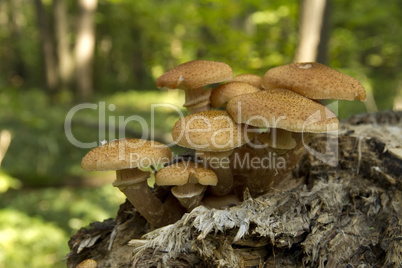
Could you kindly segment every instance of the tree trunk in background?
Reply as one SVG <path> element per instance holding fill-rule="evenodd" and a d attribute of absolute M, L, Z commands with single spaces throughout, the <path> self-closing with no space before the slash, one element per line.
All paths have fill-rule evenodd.
<path fill-rule="evenodd" d="M 330 18 L 332 5 L 331 4 L 331 0 L 325 0 L 326 3 L 325 6 L 320 34 L 320 41 L 318 47 L 317 56 L 316 61 L 323 64 L 327 64 L 328 50 L 328 45 L 330 36 L 331 28 Z"/>
<path fill-rule="evenodd" d="M 402 80 L 399 80 L 397 84 L 396 93 L 396 97 L 395 95 L 393 106 L 393 110 L 398 111 L 402 111 Z"/>
<path fill-rule="evenodd" d="M 41 45 L 43 54 L 45 73 L 46 82 L 46 86 L 49 91 L 54 93 L 58 87 L 57 64 L 54 48 L 50 31 L 48 22 L 46 18 L 46 13 L 43 4 L 41 0 L 35 0 L 34 2 L 38 21 L 38 25 L 41 39 Z"/>
<path fill-rule="evenodd" d="M 78 27 L 76 48 L 75 53 L 78 95 L 80 99 L 85 100 L 90 99 L 93 93 L 93 76 L 92 78 L 93 70 L 93 60 L 95 41 L 95 30 L 93 18 L 97 5 L 97 0 L 79 0 L 80 11 L 80 15 L 78 21 Z"/>
<path fill-rule="evenodd" d="M 299 42 L 296 51 L 294 61 L 299 62 L 316 61 L 325 64 L 328 38 L 328 26 L 329 28 L 328 17 L 329 13 L 328 6 L 328 0 L 302 0 L 301 2 L 299 26 Z"/>
<path fill-rule="evenodd" d="M 74 60 L 71 52 L 69 46 L 68 27 L 65 2 L 64 0 L 53 0 L 53 9 L 54 17 L 55 33 L 57 44 L 58 68 L 57 70 L 61 88 L 64 89 L 68 88 L 68 86 L 72 84 L 74 65 L 73 67 Z"/>
<path fill-rule="evenodd" d="M 8 55 L 14 60 L 3 59 L 1 64 L 7 65 L 11 64 L 13 66 L 8 70 L 13 70 L 10 77 L 13 85 L 19 86 L 23 83 L 26 78 L 26 67 L 23 57 L 22 59 L 21 46 L 17 44 L 21 43 L 20 42 L 21 30 L 21 23 L 23 15 L 21 13 L 21 4 L 19 0 L 8 0 L 10 1 L 5 1 L 0 4 L 1 5 L 0 10 L 3 12 L 5 12 L 4 15 L 0 14 L 0 16 L 5 17 L 8 15 L 9 19 L 8 24 L 0 25 L 0 27 L 9 27 L 11 34 L 11 42 L 13 45 L 10 49 L 11 55 Z"/>

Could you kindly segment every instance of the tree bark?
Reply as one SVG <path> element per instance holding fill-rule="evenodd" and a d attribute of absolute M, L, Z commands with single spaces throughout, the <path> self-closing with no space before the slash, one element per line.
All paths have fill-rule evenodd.
<path fill-rule="evenodd" d="M 35 0 L 34 2 L 36 11 L 41 42 L 41 46 L 43 55 L 45 72 L 46 86 L 48 90 L 53 93 L 57 90 L 58 86 L 57 61 L 55 55 L 54 46 L 51 33 L 48 22 L 46 13 L 43 5 L 42 0 Z"/>
<path fill-rule="evenodd" d="M 115 220 L 95 223 L 88 229 L 82 228 L 68 241 L 71 251 L 67 257 L 67 267 L 74 267 L 84 259 L 92 258 L 98 262 L 99 267 L 317 267 L 400 267 L 402 258 L 402 135 L 402 112 L 385 112 L 355 116 L 341 126 L 338 138 L 338 152 L 328 151 L 339 157 L 338 166 L 328 166 L 307 153 L 293 173 L 293 180 L 303 179 L 305 183 L 289 191 L 269 193 L 254 199 L 246 193 L 242 204 L 224 210 L 208 209 L 200 205 L 176 223 L 154 230 L 149 230 L 143 219 L 128 202 L 122 205 Z M 326 136 L 319 136 L 309 145 L 314 149 L 325 152 L 327 143 Z"/>
<path fill-rule="evenodd" d="M 328 1 L 330 0 L 301 0 L 301 6 L 299 24 L 299 40 L 294 59 L 295 62 L 305 62 L 316 61 L 325 64 L 327 47 L 326 45 L 328 38 L 328 26 L 329 28 L 328 19 L 329 14 Z"/>
<path fill-rule="evenodd" d="M 3 1 L 0 5 L 1 13 L 4 12 L 6 13 L 1 17 L 9 17 L 8 24 L 0 25 L 0 27 L 9 27 L 11 34 L 11 42 L 13 45 L 10 49 L 10 53 L 9 57 L 14 60 L 2 59 L 2 65 L 12 67 L 8 70 L 13 70 L 11 77 L 12 84 L 16 86 L 20 86 L 26 78 L 27 71 L 26 65 L 22 57 L 21 49 L 19 45 L 21 37 L 21 19 L 23 15 L 21 9 L 21 5 L 20 1 L 16 0 L 12 1 Z"/>
<path fill-rule="evenodd" d="M 393 110 L 397 110 L 402 111 L 402 79 L 398 81 L 396 88 L 396 92 L 397 92 L 395 97 L 394 100 L 393 106 Z"/>
<path fill-rule="evenodd" d="M 58 71 L 58 76 L 60 80 L 60 85 L 62 89 L 65 89 L 72 84 L 74 65 L 73 67 L 74 60 L 71 53 L 70 48 L 70 44 L 68 35 L 69 31 L 68 32 L 67 13 L 66 8 L 64 0 L 53 0 L 53 11 L 54 17 L 55 33 L 57 45 Z"/>
<path fill-rule="evenodd" d="M 95 43 L 95 34 L 94 15 L 97 5 L 97 0 L 79 0 L 80 14 L 78 24 L 77 41 L 75 51 L 76 70 L 78 94 L 82 100 L 86 100 L 90 99 L 93 93 L 93 62 Z"/>

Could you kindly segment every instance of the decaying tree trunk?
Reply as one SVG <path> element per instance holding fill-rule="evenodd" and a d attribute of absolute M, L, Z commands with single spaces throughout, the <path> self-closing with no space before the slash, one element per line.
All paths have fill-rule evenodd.
<path fill-rule="evenodd" d="M 385 112 L 374 114 L 356 116 L 343 124 L 339 134 L 339 164 L 335 167 L 327 166 L 307 153 L 294 172 L 294 179 L 305 179 L 305 184 L 286 192 L 274 192 L 254 199 L 246 195 L 243 204 L 224 210 L 209 210 L 202 206 L 198 207 L 174 224 L 151 231 L 145 221 L 128 202 L 122 205 L 116 218 L 92 224 L 89 228 L 81 230 L 68 241 L 71 251 L 66 258 L 69 267 L 74 267 L 81 261 L 88 258 L 95 259 L 100 267 L 301 267 L 400 267 L 402 260 L 402 112 Z M 326 145 L 326 137 L 317 137 L 310 146 L 323 150 Z"/>

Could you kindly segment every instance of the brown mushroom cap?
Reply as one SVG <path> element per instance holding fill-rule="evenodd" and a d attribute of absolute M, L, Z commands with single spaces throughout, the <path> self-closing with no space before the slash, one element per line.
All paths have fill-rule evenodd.
<path fill-rule="evenodd" d="M 235 122 L 226 111 L 214 110 L 207 111 L 191 114 L 178 120 L 175 124 L 172 130 L 172 138 L 181 146 L 202 151 L 227 151 L 240 146 L 248 141 L 247 131 L 246 126 Z"/>
<path fill-rule="evenodd" d="M 233 78 L 233 74 L 232 70 L 230 66 L 224 63 L 220 62 L 203 60 L 196 60 L 181 64 L 170 70 L 164 74 L 156 80 L 156 86 L 159 88 L 167 88 L 174 89 L 178 88 L 183 89 L 190 89 L 203 87 L 203 86 L 230 80 Z"/>
<path fill-rule="evenodd" d="M 228 101 L 232 98 L 236 96 L 244 94 L 248 94 L 260 91 L 260 89 L 247 83 L 243 82 L 231 82 L 221 85 L 213 90 L 210 98 L 211 102 L 211 106 L 214 108 L 222 107 L 225 106 Z"/>
<path fill-rule="evenodd" d="M 93 149 L 86 154 L 82 160 L 81 165 L 85 171 L 95 171 L 118 170 L 140 167 L 147 167 L 151 165 L 161 164 L 170 162 L 172 158 L 172 153 L 169 147 L 159 142 L 137 139 L 120 139 L 118 140 L 114 140 Z"/>
<path fill-rule="evenodd" d="M 259 76 L 254 74 L 240 74 L 236 76 L 234 76 L 232 81 L 235 82 L 242 82 L 247 83 L 258 88 L 261 88 L 262 80 L 263 79 Z"/>
<path fill-rule="evenodd" d="M 243 123 L 258 127 L 280 128 L 294 132 L 304 132 L 323 133 L 337 130 L 339 127 L 339 121 L 334 113 L 324 106 L 298 94 L 288 90 L 282 89 L 275 89 L 267 91 L 260 91 L 255 93 L 242 95 L 232 98 L 227 105 L 227 111 L 237 123 Z"/>
<path fill-rule="evenodd" d="M 156 173 L 155 180 L 155 184 L 162 186 L 171 185 L 175 185 L 180 186 L 189 183 L 195 184 L 196 183 L 203 185 L 216 185 L 218 181 L 217 175 L 210 169 L 202 167 L 201 164 L 197 165 L 193 162 L 189 161 L 183 161 L 178 163 L 164 167 Z"/>
<path fill-rule="evenodd" d="M 291 90 L 311 99 L 327 99 L 352 100 L 357 99 L 360 101 L 366 101 L 366 93 L 363 87 L 358 80 L 342 73 L 336 70 L 316 62 L 307 62 L 305 63 L 294 63 L 273 68 L 267 71 L 263 77 L 262 87 L 266 89 L 282 88 Z"/>

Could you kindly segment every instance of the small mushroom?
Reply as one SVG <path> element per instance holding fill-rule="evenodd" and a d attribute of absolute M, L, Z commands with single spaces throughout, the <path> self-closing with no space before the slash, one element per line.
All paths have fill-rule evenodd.
<path fill-rule="evenodd" d="M 295 166 L 305 152 L 303 137 L 300 132 L 317 133 L 323 133 L 335 131 L 339 128 L 339 122 L 335 114 L 324 106 L 316 102 L 291 91 L 282 89 L 274 89 L 266 91 L 262 91 L 255 93 L 237 96 L 233 98 L 228 102 L 227 107 L 228 112 L 237 123 L 244 123 L 255 127 L 264 128 L 270 128 L 271 134 L 257 134 L 257 140 L 259 144 L 249 144 L 256 152 L 260 158 L 261 164 L 268 155 L 271 165 L 266 168 L 256 169 L 256 174 L 253 175 L 253 183 L 249 184 L 251 193 L 259 195 L 269 190 L 272 186 L 285 178 Z M 255 147 L 266 144 L 269 145 L 264 151 Z M 271 135 L 275 132 L 275 137 Z M 283 160 L 279 162 L 274 160 Z"/>
<path fill-rule="evenodd" d="M 219 86 L 213 90 L 210 98 L 211 102 L 211 107 L 213 108 L 217 108 L 226 106 L 227 102 L 232 98 L 239 95 L 252 93 L 260 91 L 260 89 L 247 83 L 241 82 L 229 82 L 227 83 Z"/>
<path fill-rule="evenodd" d="M 121 190 L 136 209 L 150 224 L 156 227 L 160 227 L 175 222 L 182 216 L 181 212 L 174 207 L 164 203 L 155 196 L 147 184 L 147 180 L 151 173 L 143 170 L 152 165 L 162 164 L 170 162 L 172 158 L 172 153 L 169 147 L 155 141 L 150 141 L 138 139 L 122 139 L 109 142 L 93 149 L 86 154 L 82 160 L 81 166 L 86 171 L 97 171 L 116 170 L 116 179 L 113 185 Z"/>
<path fill-rule="evenodd" d="M 95 260 L 91 259 L 87 259 L 79 263 L 76 267 L 77 268 L 97 268 L 98 266 L 97 262 Z"/>
<path fill-rule="evenodd" d="M 361 83 L 357 80 L 336 70 L 316 62 L 307 62 L 303 63 L 294 63 L 273 68 L 267 71 L 263 77 L 262 86 L 263 88 L 268 90 L 278 88 L 287 89 L 314 100 L 323 99 L 355 100 L 364 101 L 366 100 L 366 93 Z"/>
<path fill-rule="evenodd" d="M 211 169 L 215 171 L 219 178 L 218 185 L 214 187 L 211 187 L 211 191 L 216 195 L 224 195 L 232 191 L 233 185 L 233 175 L 230 168 L 230 160 L 229 156 L 232 154 L 233 150 L 229 150 L 221 152 L 219 151 L 202 151 L 196 150 L 196 157 L 203 160 L 203 162 L 207 164 Z"/>
<path fill-rule="evenodd" d="M 211 93 L 211 89 L 204 90 L 204 87 L 208 85 L 231 80 L 233 77 L 233 72 L 229 65 L 221 62 L 202 60 L 195 60 L 177 66 L 164 74 L 156 80 L 156 85 L 158 88 L 181 89 L 185 90 L 185 103 L 184 105 L 190 113 L 198 112 L 210 109 L 209 101 Z"/>
<path fill-rule="evenodd" d="M 238 82 L 242 82 L 247 83 L 251 85 L 260 89 L 262 89 L 262 79 L 260 76 L 253 74 L 240 74 L 238 75 L 233 77 L 233 82 L 237 81 Z"/>
<path fill-rule="evenodd" d="M 217 195 L 225 195 L 231 191 L 233 183 L 233 177 L 229 165 L 229 155 L 233 149 L 249 141 L 247 127 L 243 124 L 236 124 L 226 111 L 210 110 L 203 112 L 192 114 L 182 118 L 176 122 L 173 128 L 172 133 L 173 140 L 181 146 L 196 150 L 197 155 L 203 157 L 208 165 L 218 175 L 218 182 L 217 186 L 211 188 L 212 192 Z"/>
<path fill-rule="evenodd" d="M 216 185 L 218 181 L 216 174 L 211 170 L 193 162 L 189 161 L 183 161 L 165 167 L 157 172 L 155 183 L 161 186 L 174 186 L 171 190 L 173 195 L 177 198 L 184 208 L 185 207 L 189 211 L 198 206 L 208 185 Z"/>

